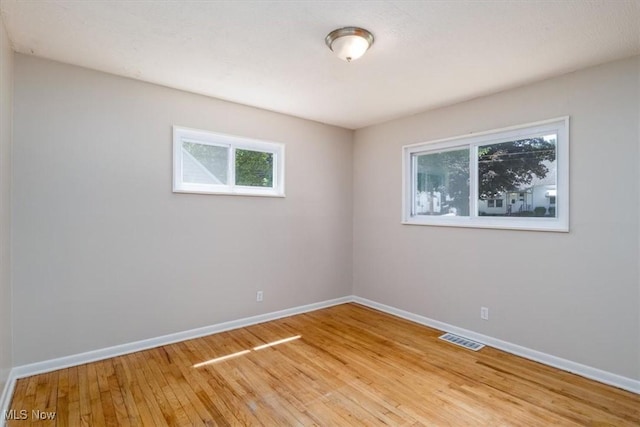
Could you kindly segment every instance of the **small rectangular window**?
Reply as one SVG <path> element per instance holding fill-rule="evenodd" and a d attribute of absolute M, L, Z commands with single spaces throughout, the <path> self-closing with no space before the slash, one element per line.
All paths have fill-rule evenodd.
<path fill-rule="evenodd" d="M 408 224 L 560 231 L 568 231 L 569 210 L 568 161 L 569 144 L 568 127 L 568 117 L 427 143 L 415 144 L 403 147 L 403 185 L 404 191 L 403 222 Z"/>
<path fill-rule="evenodd" d="M 178 127 L 174 127 L 174 167 L 173 188 L 174 192 L 271 196 L 284 196 L 284 144 L 252 140 L 234 136 Z"/>

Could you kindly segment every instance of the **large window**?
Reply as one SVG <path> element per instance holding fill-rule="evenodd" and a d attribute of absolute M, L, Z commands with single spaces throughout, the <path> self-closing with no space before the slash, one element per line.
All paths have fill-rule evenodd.
<path fill-rule="evenodd" d="M 403 222 L 409 224 L 535 230 L 568 231 L 569 210 L 568 155 L 568 117 L 525 125 L 403 147 Z"/>
<path fill-rule="evenodd" d="M 178 127 L 174 127 L 174 171 L 173 188 L 174 192 L 253 195 L 266 196 L 284 196 L 284 146 L 280 144 L 253 140 L 232 136 Z"/>

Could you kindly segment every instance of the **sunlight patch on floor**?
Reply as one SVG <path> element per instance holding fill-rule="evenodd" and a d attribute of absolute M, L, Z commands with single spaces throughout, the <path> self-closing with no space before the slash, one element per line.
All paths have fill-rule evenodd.
<path fill-rule="evenodd" d="M 217 358 L 211 359 L 207 361 L 196 364 L 193 365 L 194 368 L 198 368 L 207 365 L 213 364 L 237 357 L 238 357 L 251 352 L 251 350 L 244 350 L 238 352 L 223 356 Z"/>
<path fill-rule="evenodd" d="M 300 336 L 302 335 L 299 335 L 295 336 L 279 340 L 273 342 L 258 346 L 253 348 L 254 351 L 262 350 L 262 349 L 289 342 L 296 340 L 302 337 Z"/>
<path fill-rule="evenodd" d="M 200 368 L 200 367 L 217 363 L 244 355 L 249 353 L 252 351 L 258 351 L 267 348 L 286 343 L 296 340 L 301 338 L 301 335 L 298 335 L 278 340 L 255 347 L 251 350 L 249 349 L 222 356 L 192 365 L 193 368 Z"/>

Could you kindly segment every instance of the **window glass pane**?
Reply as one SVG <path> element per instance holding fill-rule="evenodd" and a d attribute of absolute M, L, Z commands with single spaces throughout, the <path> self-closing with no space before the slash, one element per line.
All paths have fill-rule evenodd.
<path fill-rule="evenodd" d="M 555 134 L 538 137 L 512 141 L 478 147 L 478 215 L 485 216 L 556 217 L 555 201 L 557 186 L 556 147 L 557 138 Z M 505 199 L 505 203 L 495 203 L 494 199 Z"/>
<path fill-rule="evenodd" d="M 227 185 L 227 178 L 229 150 L 228 147 L 218 146 L 189 142 L 182 142 L 182 166 L 183 182 L 189 183 L 223 185 Z"/>
<path fill-rule="evenodd" d="M 458 216 L 469 216 L 469 148 L 429 154 L 415 154 L 415 163 L 417 168 L 415 176 L 416 181 L 414 198 L 414 209 L 415 215 Z"/>
<path fill-rule="evenodd" d="M 273 153 L 247 150 L 237 149 L 235 166 L 236 170 L 236 185 L 260 187 L 273 187 Z"/>

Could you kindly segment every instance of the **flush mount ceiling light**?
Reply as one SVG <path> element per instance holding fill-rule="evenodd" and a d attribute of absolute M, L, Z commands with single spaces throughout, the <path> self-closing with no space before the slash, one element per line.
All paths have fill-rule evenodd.
<path fill-rule="evenodd" d="M 368 30 L 356 27 L 347 27 L 333 30 L 325 37 L 325 41 L 328 47 L 341 59 L 350 62 L 359 58 L 370 48 L 374 41 L 374 37 Z"/>

